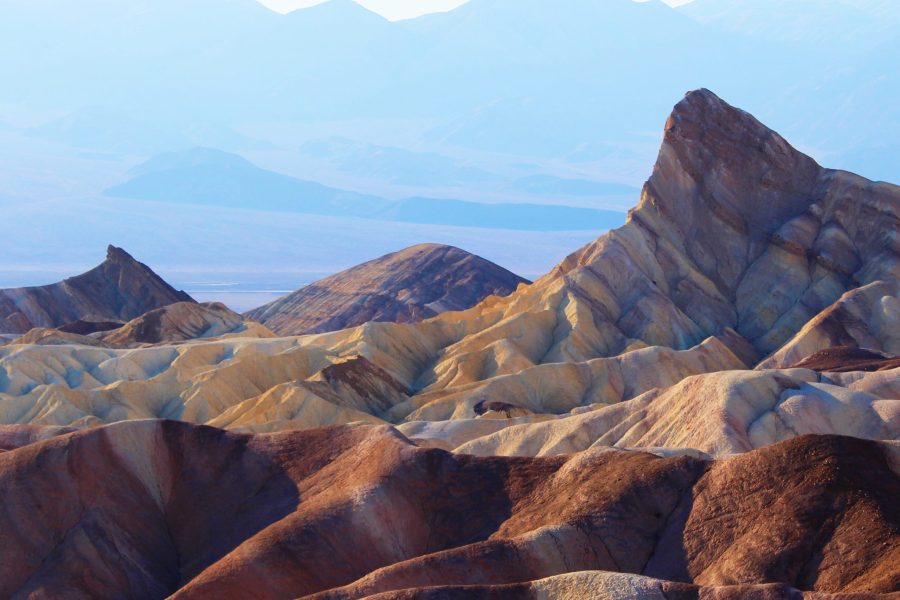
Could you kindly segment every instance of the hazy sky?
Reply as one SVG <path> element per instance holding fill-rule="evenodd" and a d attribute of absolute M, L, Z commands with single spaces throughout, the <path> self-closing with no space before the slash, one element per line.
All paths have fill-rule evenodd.
<path fill-rule="evenodd" d="M 357 0 L 357 2 L 372 11 L 378 13 L 391 20 L 397 20 L 411 18 L 432 12 L 449 11 L 467 2 L 469 0 Z M 324 0 L 258 0 L 263 4 L 279 12 L 289 12 L 296 9 L 315 5 L 320 3 Z M 662 0 L 667 3 L 674 6 L 687 3 L 692 0 Z"/>

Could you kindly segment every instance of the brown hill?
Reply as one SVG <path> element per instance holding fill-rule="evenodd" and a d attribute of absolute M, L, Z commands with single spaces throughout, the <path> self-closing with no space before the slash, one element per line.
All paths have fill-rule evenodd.
<path fill-rule="evenodd" d="M 77 321 L 127 321 L 153 309 L 177 302 L 193 302 L 188 295 L 171 287 L 148 267 L 137 261 L 122 249 L 110 245 L 105 262 L 97 267 L 81 275 L 47 286 L 0 290 L 0 333 L 23 334 L 36 327 L 55 328 Z"/>
<path fill-rule="evenodd" d="M 246 314 L 250 319 L 260 322 L 280 335 L 298 335 L 345 329 L 371 321 L 412 322 L 435 316 L 443 311 L 468 309 L 490 295 L 506 296 L 527 281 L 489 261 L 454 247 L 435 244 L 421 244 L 381 257 L 311 284 L 283 298 Z"/>
<path fill-rule="evenodd" d="M 261 325 L 245 321 L 241 316 L 220 303 L 178 302 L 167 306 L 152 310 L 125 324 L 119 328 L 100 333 L 97 338 L 111 347 L 131 347 L 143 344 L 155 344 L 186 341 L 196 339 L 243 335 L 255 337 L 270 337 L 274 335 Z"/>
<path fill-rule="evenodd" d="M 886 593 L 900 587 L 900 518 L 897 449 L 848 437 L 807 436 L 721 461 L 603 449 L 554 458 L 480 458 L 418 448 L 385 427 L 351 426 L 253 437 L 175 422 L 142 421 L 67 434 L 0 453 L 0 528 L 5 560 L 0 561 L 0 597 L 52 597 L 205 598 L 296 598 L 318 593 L 322 599 L 361 598 L 372 594 L 437 586 L 519 584 L 586 570 L 641 575 L 678 592 L 696 584 L 708 588 L 770 584 L 825 593 Z"/>

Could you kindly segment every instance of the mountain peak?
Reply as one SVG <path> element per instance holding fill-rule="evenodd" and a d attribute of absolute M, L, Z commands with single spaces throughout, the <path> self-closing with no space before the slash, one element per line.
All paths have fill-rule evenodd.
<path fill-rule="evenodd" d="M 317 19 L 342 20 L 348 19 L 367 20 L 371 22 L 388 22 L 384 17 L 353 0 L 327 0 L 318 4 L 294 10 L 288 14 L 293 18 L 307 18 L 315 16 Z"/>
<path fill-rule="evenodd" d="M 891 235 L 898 227 L 897 208 L 900 188 L 844 172 L 824 169 L 746 111 L 735 108 L 707 89 L 691 91 L 674 108 L 666 122 L 663 142 L 652 174 L 643 189 L 639 206 L 630 212 L 628 224 L 579 250 L 560 264 L 550 277 L 566 276 L 569 282 L 594 279 L 611 282 L 615 306 L 639 306 L 637 313 L 614 321 L 621 332 L 615 352 L 635 338 L 649 345 L 663 345 L 683 349 L 730 328 L 750 343 L 761 358 L 779 349 L 810 320 L 854 287 L 879 281 L 896 282 L 900 259 Z M 669 322 L 669 330 L 656 330 L 652 320 Z"/>
<path fill-rule="evenodd" d="M 686 231 L 697 228 L 697 217 L 705 219 L 711 214 L 726 227 L 752 239 L 767 236 L 774 226 L 807 210 L 809 206 L 809 190 L 814 189 L 822 171 L 814 160 L 793 148 L 785 139 L 748 113 L 732 106 L 707 89 L 688 92 L 674 108 L 666 122 L 663 143 L 648 185 L 657 209 Z"/>
<path fill-rule="evenodd" d="M 692 122 L 697 121 L 704 123 L 708 129 L 724 119 L 737 117 L 739 121 L 753 120 L 761 129 L 768 129 L 751 115 L 730 105 L 709 89 L 705 88 L 698 88 L 685 93 L 684 98 L 675 105 L 666 122 L 665 132 L 677 133 L 677 124 L 682 121 Z"/>
<path fill-rule="evenodd" d="M 136 262 L 132 256 L 123 249 L 110 244 L 107 249 L 106 260 L 114 262 Z"/>
<path fill-rule="evenodd" d="M 87 272 L 47 286 L 0 290 L 0 333 L 25 333 L 36 327 L 55 328 L 79 321 L 129 321 L 151 310 L 179 302 L 194 302 L 189 295 L 172 287 L 147 266 L 139 262 L 123 249 L 109 244 L 105 261 Z"/>

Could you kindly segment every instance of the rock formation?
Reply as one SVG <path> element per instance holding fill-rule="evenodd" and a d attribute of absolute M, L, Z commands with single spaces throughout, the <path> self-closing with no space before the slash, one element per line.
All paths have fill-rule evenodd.
<path fill-rule="evenodd" d="M 835 347 L 866 348 L 894 355 L 900 354 L 900 328 L 896 325 L 900 318 L 900 287 L 897 280 L 875 282 L 849 291 L 841 296 L 838 300 L 807 323 L 790 340 L 759 365 L 764 368 L 775 368 L 789 365 L 815 353 Z"/>
<path fill-rule="evenodd" d="M 877 439 L 896 439 L 897 371 L 889 359 L 898 349 L 897 289 L 900 188 L 821 168 L 750 116 L 704 90 L 688 93 L 669 117 L 657 165 L 626 225 L 579 250 L 538 281 L 507 296 L 490 296 L 468 310 L 447 312 L 417 323 L 370 322 L 354 328 L 302 337 L 201 340 L 134 350 L 22 345 L 0 348 L 0 422 L 85 426 L 139 418 L 173 418 L 257 433 L 360 421 L 396 425 L 419 444 L 476 453 L 547 454 L 579 450 L 594 445 L 692 447 L 714 454 L 748 450 L 803 432 L 846 434 Z M 415 319 L 482 295 L 480 259 L 448 247 L 424 245 L 365 264 L 250 314 L 275 328 L 340 329 L 351 319 Z M 836 345 L 866 348 L 886 356 L 877 373 L 833 373 L 853 367 L 803 358 Z M 186 327 L 178 339 L 200 335 L 206 325 Z M 683 411 L 694 411 L 692 423 L 684 423 Z M 432 286 L 449 271 L 456 276 Z M 117 333 L 90 334 L 108 340 Z M 813 370 L 783 369 L 799 364 Z"/>
<path fill-rule="evenodd" d="M 285 297 L 247 313 L 248 318 L 261 322 L 280 335 L 297 335 L 339 330 L 372 321 L 413 322 L 434 316 L 442 312 L 468 309 L 490 295 L 505 296 L 516 290 L 517 286 L 527 281 L 484 259 L 454 247 L 435 244 L 421 244 L 390 254 L 313 283 Z"/>
<path fill-rule="evenodd" d="M 864 372 L 892 370 L 900 367 L 900 357 L 891 357 L 882 353 L 862 348 L 843 346 L 836 346 L 813 353 L 792 367 L 797 368 L 807 368 L 819 371 L 842 372 Z"/>
<path fill-rule="evenodd" d="M 873 312 L 853 322 L 859 340 L 886 340 L 870 347 L 896 353 L 897 282 L 900 271 L 900 187 L 872 182 L 848 173 L 823 169 L 746 113 L 728 105 L 706 89 L 689 93 L 670 115 L 658 161 L 627 224 L 579 250 L 537 283 L 503 301 L 482 305 L 473 326 L 441 348 L 434 368 L 420 375 L 421 385 L 442 385 L 436 375 L 465 368 L 479 379 L 522 370 L 523 366 L 614 356 L 638 347 L 661 346 L 684 350 L 708 337 L 728 335 L 748 365 L 775 352 L 851 290 L 872 286 Z M 823 348 L 814 343 L 807 345 L 808 354 Z"/>
<path fill-rule="evenodd" d="M 98 347 L 110 347 L 98 339 L 90 336 L 67 332 L 61 329 L 41 328 L 34 328 L 24 335 L 17 337 L 6 343 L 13 345 L 36 345 L 41 346 L 64 345 L 80 345 Z"/>
<path fill-rule="evenodd" d="M 887 593 L 900 587 L 900 528 L 898 455 L 896 446 L 836 436 L 806 436 L 721 461 L 604 449 L 551 458 L 481 458 L 418 448 L 387 427 L 351 426 L 251 437 L 176 422 L 142 421 L 65 434 L 0 453 L 0 496 L 4 559 L 0 564 L 0 596 L 39 597 L 52 590 L 69 597 L 190 598 L 291 598 L 346 599 L 368 597 L 473 597 L 461 593 L 438 595 L 429 588 L 460 586 L 512 586 L 534 590 L 569 590 L 570 597 L 584 597 L 596 584 L 612 593 L 633 588 L 650 598 L 656 589 L 687 598 L 701 586 L 717 597 L 741 597 L 737 592 L 776 590 L 801 590 L 822 593 Z"/>
<path fill-rule="evenodd" d="M 0 290 L 0 333 L 23 334 L 36 327 L 54 328 L 78 321 L 127 321 L 153 309 L 177 302 L 193 302 L 186 293 L 175 290 L 145 265 L 136 261 L 122 249 L 110 245 L 105 262 L 97 267 L 81 275 L 48 286 Z"/>
<path fill-rule="evenodd" d="M 0 424 L 0 465 L 0 597 L 259 598 L 683 598 L 838 599 L 888 597 L 900 590 L 900 336 L 900 241 L 900 188 L 817 166 L 752 117 L 703 90 L 689 93 L 669 117 L 657 165 L 626 225 L 579 250 L 531 286 L 491 264 L 452 248 L 422 245 L 357 267 L 250 314 L 280 332 L 322 332 L 278 338 L 220 306 L 173 302 L 111 329 L 135 303 L 118 299 L 162 299 L 163 282 L 118 274 L 150 271 L 116 253 L 84 281 L 1 298 L 32 298 L 28 311 L 9 312 L 8 324 L 53 326 L 38 302 L 67 300 L 69 327 L 31 330 L 21 342 L 0 347 Z"/>

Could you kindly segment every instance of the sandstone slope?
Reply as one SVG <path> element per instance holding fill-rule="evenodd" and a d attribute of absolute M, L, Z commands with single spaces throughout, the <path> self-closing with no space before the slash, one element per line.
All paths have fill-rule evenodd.
<path fill-rule="evenodd" d="M 97 267 L 81 275 L 48 286 L 0 290 L 0 334 L 23 334 L 36 327 L 54 328 L 82 320 L 105 321 L 128 321 L 150 310 L 178 302 L 193 302 L 186 293 L 175 290 L 145 265 L 137 261 L 122 249 L 110 245 L 105 261 Z"/>
<path fill-rule="evenodd" d="M 652 348 L 630 352 L 620 357 L 567 365 L 547 365 L 459 388 L 451 393 L 415 394 L 404 381 L 365 356 L 322 349 L 310 344 L 316 338 L 236 338 L 137 348 L 126 350 L 69 344 L 57 346 L 13 345 L 0 348 L 0 418 L 1 422 L 85 426 L 130 419 L 171 418 L 224 427 L 260 431 L 313 427 L 356 421 L 401 423 L 420 420 L 475 419 L 491 420 L 512 410 L 533 420 L 627 400 L 654 389 L 668 387 L 693 374 L 738 368 L 741 362 L 716 338 L 684 351 Z"/>
<path fill-rule="evenodd" d="M 759 448 L 805 434 L 840 434 L 879 440 L 900 440 L 900 372 L 900 368 L 882 373 L 821 374 L 805 369 L 774 371 L 726 371 L 689 377 L 666 389 L 655 389 L 629 401 L 534 423 L 511 424 L 484 435 L 473 427 L 470 441 L 462 442 L 466 437 L 464 421 L 453 422 L 457 452 L 480 455 L 537 456 L 562 454 L 580 451 L 592 446 L 659 449 L 693 449 L 715 456 L 723 456 Z M 414 439 L 442 438 L 441 423 L 418 427 L 410 423 L 399 427 Z"/>
<path fill-rule="evenodd" d="M 490 295 L 506 296 L 527 281 L 491 262 L 454 247 L 435 244 L 421 244 L 390 254 L 313 283 L 285 297 L 247 313 L 248 318 L 262 323 L 277 333 L 284 335 L 295 335 L 344 329 L 372 321 L 411 322 L 431 317 L 445 311 L 468 309 Z"/>
<path fill-rule="evenodd" d="M 251 437 L 177 422 L 137 421 L 61 435 L 0 454 L 0 519 L 5 560 L 0 561 L 0 594 L 4 597 L 52 597 L 207 598 L 293 598 L 346 599 L 440 586 L 520 584 L 528 588 L 586 593 L 596 584 L 690 592 L 694 585 L 733 596 L 734 586 L 805 590 L 823 593 L 888 593 L 900 586 L 900 514 L 895 500 L 900 492 L 896 447 L 837 436 L 807 436 L 721 461 L 605 449 L 552 458 L 480 458 L 418 448 L 387 427 L 351 426 Z M 585 571 L 620 573 L 626 576 L 576 574 Z M 428 594 L 386 597 L 467 597 Z"/>

